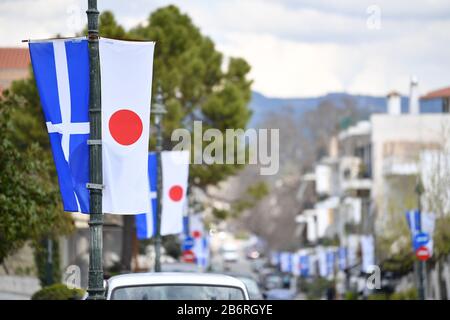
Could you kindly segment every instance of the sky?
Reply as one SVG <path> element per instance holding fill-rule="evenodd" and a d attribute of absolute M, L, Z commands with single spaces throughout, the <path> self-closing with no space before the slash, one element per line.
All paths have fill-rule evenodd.
<path fill-rule="evenodd" d="M 348 92 L 354 94 L 385 95 L 393 89 L 407 95 L 411 76 L 418 77 L 420 94 L 450 85 L 450 0 L 412 0 L 408 1 L 376 0 L 352 0 L 344 1 L 322 0 L 150 0 L 98 0 L 99 10 L 112 10 L 120 24 L 127 29 L 146 21 L 151 11 L 169 4 L 176 4 L 183 12 L 188 14 L 204 34 L 212 38 L 217 48 L 227 57 L 236 56 L 245 58 L 252 67 L 250 78 L 254 80 L 253 89 L 271 97 L 307 97 L 321 95 L 332 92 Z M 72 36 L 86 24 L 86 14 L 87 0 L 0 0 L 0 46 L 21 46 L 21 40 L 51 37 L 58 33 L 64 36 Z"/>

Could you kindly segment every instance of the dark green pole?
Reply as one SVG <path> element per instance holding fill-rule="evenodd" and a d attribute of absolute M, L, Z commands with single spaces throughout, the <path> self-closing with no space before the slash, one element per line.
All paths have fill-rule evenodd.
<path fill-rule="evenodd" d="M 90 149 L 90 182 L 87 187 L 90 191 L 90 218 L 89 222 L 90 234 L 89 268 L 88 285 L 88 299 L 97 300 L 104 299 L 103 272 L 102 256 L 103 244 L 103 235 L 102 192 L 103 185 L 102 176 L 102 158 L 101 135 L 101 96 L 99 56 L 98 15 L 97 4 L 97 0 L 88 0 L 88 10 L 86 11 L 88 20 L 88 44 L 89 48 L 90 80 L 89 112 L 90 118 L 90 139 L 88 142 Z"/>
<path fill-rule="evenodd" d="M 155 121 L 154 121 L 156 129 L 156 146 L 158 169 L 158 174 L 157 197 L 158 201 L 157 212 L 156 230 L 155 241 L 155 272 L 161 272 L 161 246 L 162 242 L 161 231 L 161 224 L 162 202 L 162 171 L 161 152 L 163 148 L 162 121 L 163 116 L 166 112 L 163 102 L 163 98 L 162 91 L 159 85 L 157 91 L 156 100 L 152 112 L 154 116 Z"/>
<path fill-rule="evenodd" d="M 419 261 L 415 263 L 417 263 L 418 277 L 418 296 L 420 300 L 425 300 L 425 294 L 424 273 L 426 269 L 426 262 L 424 261 Z M 421 196 L 423 192 L 423 186 L 419 176 L 418 182 L 416 187 L 416 191 L 418 198 L 418 208 L 419 220 L 418 218 L 419 224 L 418 228 L 422 233 L 422 215 Z"/>

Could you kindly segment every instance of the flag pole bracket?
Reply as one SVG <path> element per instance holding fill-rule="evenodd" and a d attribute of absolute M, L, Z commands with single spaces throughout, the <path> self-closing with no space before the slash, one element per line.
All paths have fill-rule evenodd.
<path fill-rule="evenodd" d="M 102 145 L 102 140 L 97 140 L 99 139 L 95 140 L 93 140 L 89 139 L 91 140 L 87 140 L 87 144 L 90 145 Z"/>
<path fill-rule="evenodd" d="M 103 190 L 104 189 L 104 185 L 102 184 L 91 183 L 87 183 L 86 186 L 87 189 L 99 190 Z"/>

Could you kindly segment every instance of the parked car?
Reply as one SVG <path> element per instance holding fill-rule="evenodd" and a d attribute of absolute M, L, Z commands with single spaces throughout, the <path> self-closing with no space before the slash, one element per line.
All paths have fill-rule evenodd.
<path fill-rule="evenodd" d="M 237 261 L 239 257 L 238 250 L 237 246 L 231 243 L 230 244 L 226 244 L 222 247 L 221 251 L 222 257 L 225 262 L 235 262 Z"/>
<path fill-rule="evenodd" d="M 265 299 L 270 300 L 294 300 L 296 295 L 295 291 L 287 289 L 281 289 L 277 288 L 279 289 L 274 289 L 267 291 L 264 293 Z"/>
<path fill-rule="evenodd" d="M 254 260 L 260 258 L 261 254 L 258 250 L 251 248 L 246 250 L 246 258 L 249 260 Z"/>
<path fill-rule="evenodd" d="M 264 298 L 257 281 L 252 276 L 248 274 L 230 273 L 225 273 L 228 275 L 236 278 L 242 281 L 245 285 L 247 289 L 249 296 L 250 300 L 263 300 Z"/>
<path fill-rule="evenodd" d="M 283 288 L 283 276 L 279 273 L 277 272 L 273 273 L 273 272 L 264 275 L 262 283 L 264 289 L 268 291 L 269 290 Z"/>
<path fill-rule="evenodd" d="M 159 273 L 140 273 L 119 275 L 112 277 L 107 281 L 106 296 L 107 300 L 249 300 L 248 292 L 244 283 L 240 280 L 226 275 L 195 273 L 170 273 L 163 272 Z"/>

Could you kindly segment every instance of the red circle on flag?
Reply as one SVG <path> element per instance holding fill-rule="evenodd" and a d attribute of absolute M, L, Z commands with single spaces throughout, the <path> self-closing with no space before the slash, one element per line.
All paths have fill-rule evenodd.
<path fill-rule="evenodd" d="M 182 187 L 178 185 L 173 185 L 169 190 L 169 196 L 171 200 L 176 201 L 176 202 L 181 200 L 183 196 L 183 189 Z"/>
<path fill-rule="evenodd" d="M 109 124 L 109 128 L 111 135 L 118 144 L 125 145 L 130 145 L 134 143 L 139 139 L 142 134 L 143 129 L 143 125 L 141 120 L 139 116 L 134 112 L 130 110 L 126 109 L 122 109 L 117 111 L 110 117 Z"/>
<path fill-rule="evenodd" d="M 196 230 L 192 232 L 192 236 L 195 238 L 200 238 L 201 236 L 201 232 L 197 230 Z"/>

